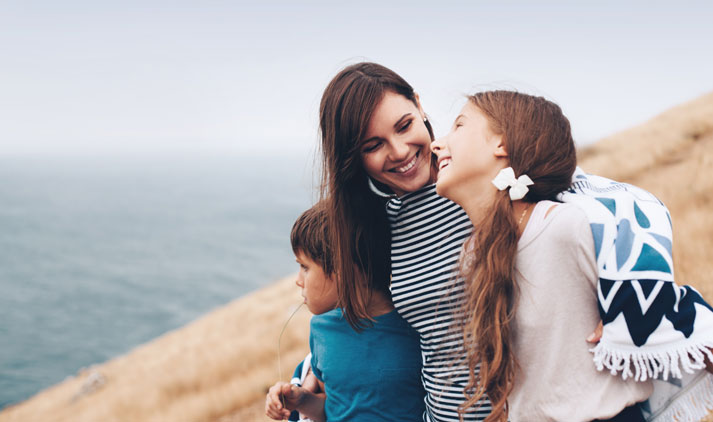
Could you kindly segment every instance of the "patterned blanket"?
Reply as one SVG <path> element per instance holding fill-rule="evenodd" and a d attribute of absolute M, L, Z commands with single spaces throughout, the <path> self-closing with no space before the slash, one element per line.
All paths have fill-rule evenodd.
<path fill-rule="evenodd" d="M 641 381 L 651 378 L 669 382 L 655 384 L 655 393 L 646 410 L 652 420 L 699 420 L 713 408 L 713 375 L 700 373 L 705 367 L 706 356 L 713 361 L 713 308 L 690 286 L 675 285 L 672 252 L 672 225 L 670 215 L 664 204 L 651 194 L 637 187 L 584 173 L 579 167 L 574 175 L 571 188 L 559 195 L 558 199 L 580 206 L 588 216 L 594 240 L 599 275 L 598 290 L 599 312 L 604 325 L 601 341 L 592 350 L 597 370 L 608 369 L 612 374 Z"/>

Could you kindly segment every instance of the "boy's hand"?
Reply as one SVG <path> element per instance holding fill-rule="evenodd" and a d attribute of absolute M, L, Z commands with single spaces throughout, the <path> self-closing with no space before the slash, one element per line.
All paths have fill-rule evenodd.
<path fill-rule="evenodd" d="M 266 396 L 266 400 L 265 411 L 267 416 L 275 420 L 283 420 L 288 418 L 292 410 L 296 409 L 301 405 L 305 395 L 304 389 L 284 382 L 278 382 L 270 388 Z"/>
<path fill-rule="evenodd" d="M 318 393 L 322 392 L 320 387 L 319 382 L 315 375 L 314 375 L 310 369 L 307 374 L 303 382 L 302 383 L 302 387 L 307 390 L 313 393 Z"/>

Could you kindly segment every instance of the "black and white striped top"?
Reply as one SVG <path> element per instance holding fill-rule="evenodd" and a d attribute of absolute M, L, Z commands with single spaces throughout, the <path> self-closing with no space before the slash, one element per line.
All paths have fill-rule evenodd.
<path fill-rule="evenodd" d="M 453 313 L 463 301 L 463 280 L 454 275 L 462 245 L 470 234 L 472 226 L 465 212 L 456 204 L 437 195 L 434 184 L 421 189 L 398 198 L 391 198 L 387 204 L 387 213 L 391 225 L 392 241 L 391 251 L 392 267 L 391 293 L 395 307 L 405 320 L 419 333 L 423 360 L 422 378 L 427 395 L 424 421 L 435 422 L 448 421 L 459 422 L 458 408 L 465 400 L 463 392 L 468 380 L 468 368 L 464 360 L 462 333 L 453 330 Z M 492 405 L 488 402 L 464 415 L 464 421 L 482 421 L 490 412 Z"/>

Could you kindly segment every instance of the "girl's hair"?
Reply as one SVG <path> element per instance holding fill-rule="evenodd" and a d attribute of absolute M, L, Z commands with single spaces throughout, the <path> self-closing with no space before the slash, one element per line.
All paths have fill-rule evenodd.
<path fill-rule="evenodd" d="M 334 272 L 331 249 L 328 236 L 329 236 L 326 208 L 324 202 L 320 201 L 309 209 L 303 212 L 295 222 L 292 228 L 290 238 L 293 251 L 296 256 L 300 252 L 319 265 L 327 276 L 331 276 Z"/>
<path fill-rule="evenodd" d="M 508 412 L 507 397 L 512 389 L 517 365 L 513 357 L 512 326 L 518 291 L 514 278 L 514 269 L 519 233 L 518 222 L 513 214 L 513 207 L 507 190 L 496 192 L 496 199 L 481 221 L 474 222 L 474 231 L 468 244 L 474 247 L 463 256 L 461 267 L 466 281 L 466 297 L 462 312 L 462 325 L 470 376 L 465 392 L 466 401 L 461 408 L 461 413 L 475 405 L 487 394 L 494 409 L 485 421 L 506 421 Z M 576 155 L 569 122 L 557 105 L 543 98 L 510 91 L 491 91 L 474 94 L 468 98 L 486 116 L 491 132 L 502 137 L 509 162 L 517 177 L 526 173 L 534 183 L 523 200 L 531 203 L 554 198 L 558 193 L 567 189 L 576 166 Z M 480 363 L 480 376 L 475 378 L 474 369 Z"/>
<path fill-rule="evenodd" d="M 375 63 L 363 62 L 346 67 L 333 78 L 323 93 L 320 105 L 321 152 L 323 156 L 322 197 L 326 201 L 330 236 L 337 282 L 338 304 L 342 309 L 347 321 L 357 330 L 365 327 L 364 318 L 370 318 L 366 310 L 373 290 L 389 295 L 390 275 L 390 230 L 385 209 L 385 199 L 377 195 L 370 189 L 360 152 L 360 143 L 364 138 L 373 113 L 387 91 L 400 94 L 417 105 L 417 100 L 413 88 L 399 75 L 387 68 Z M 375 182 L 380 190 L 389 191 L 389 187 Z M 427 125 L 430 134 L 432 129 Z"/>

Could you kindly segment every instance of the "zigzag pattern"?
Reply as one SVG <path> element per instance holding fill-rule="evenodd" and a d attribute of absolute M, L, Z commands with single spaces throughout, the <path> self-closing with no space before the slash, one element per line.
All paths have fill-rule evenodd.
<path fill-rule="evenodd" d="M 628 329 L 635 345 L 640 347 L 646 344 L 649 337 L 660 325 L 664 316 L 672 323 L 675 329 L 679 331 L 687 338 L 692 334 L 697 311 L 694 304 L 698 303 L 706 307 L 713 313 L 713 308 L 702 298 L 698 292 L 688 286 L 678 286 L 673 283 L 656 280 L 634 280 L 629 283 L 614 280 L 600 279 L 598 291 L 599 299 L 599 313 L 604 324 L 614 321 L 620 313 L 624 314 Z M 639 307 L 629 305 L 638 302 Z"/>

